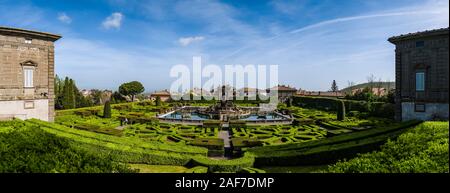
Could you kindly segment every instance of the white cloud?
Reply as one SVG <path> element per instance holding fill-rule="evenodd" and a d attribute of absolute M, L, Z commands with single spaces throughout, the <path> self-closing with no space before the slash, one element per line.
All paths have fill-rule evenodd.
<path fill-rule="evenodd" d="M 66 13 L 62 12 L 63 13 L 59 13 L 58 16 L 58 20 L 64 23 L 69 24 L 73 21 L 72 20 Z"/>
<path fill-rule="evenodd" d="M 204 40 L 204 37 L 202 36 L 196 36 L 192 37 L 185 37 L 179 38 L 178 43 L 179 41 L 180 45 L 185 46 L 187 46 L 192 43 Z"/>
<path fill-rule="evenodd" d="M 116 13 L 113 13 L 109 16 L 103 21 L 102 26 L 106 29 L 114 28 L 119 29 L 120 29 L 122 22 L 124 17 L 122 13 L 118 12 L 114 12 Z"/>
<path fill-rule="evenodd" d="M 411 6 L 388 10 L 383 10 L 362 15 L 331 19 L 307 26 L 291 29 L 272 37 L 259 41 L 253 41 L 242 46 L 236 46 L 236 50 L 231 52 L 221 59 L 220 63 L 231 64 L 241 63 L 252 64 L 278 64 L 280 77 L 278 81 L 288 84 L 292 84 L 303 89 L 312 90 L 328 90 L 331 81 L 335 79 L 342 88 L 348 80 L 355 82 L 364 82 L 370 73 L 385 80 L 394 80 L 395 47 L 386 40 L 391 36 L 444 27 L 448 27 L 448 1 L 438 1 L 442 4 L 432 3 L 425 3 L 415 6 Z"/>

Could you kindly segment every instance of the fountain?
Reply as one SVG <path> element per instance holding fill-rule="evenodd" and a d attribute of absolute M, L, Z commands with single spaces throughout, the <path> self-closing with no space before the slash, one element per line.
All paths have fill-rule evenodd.
<path fill-rule="evenodd" d="M 268 110 L 267 108 L 254 107 L 239 107 L 234 104 L 232 100 L 228 100 L 225 94 L 225 86 L 222 86 L 222 92 L 221 96 L 220 101 L 213 105 L 207 107 L 203 107 L 185 106 L 178 109 L 172 112 L 159 116 L 159 118 L 161 121 L 190 123 L 199 124 L 206 120 L 217 120 L 226 123 L 230 121 L 238 120 L 248 122 L 246 123 L 265 124 L 263 123 L 272 124 L 276 123 L 279 124 L 290 124 L 292 121 L 290 117 L 279 113 L 272 110 Z"/>

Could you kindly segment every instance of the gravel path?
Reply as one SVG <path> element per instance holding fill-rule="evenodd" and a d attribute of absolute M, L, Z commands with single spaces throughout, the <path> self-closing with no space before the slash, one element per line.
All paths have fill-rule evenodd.
<path fill-rule="evenodd" d="M 224 146 L 225 148 L 230 147 L 231 147 L 230 144 L 230 142 L 229 131 L 221 131 L 218 133 L 218 137 L 223 139 L 224 141 Z"/>

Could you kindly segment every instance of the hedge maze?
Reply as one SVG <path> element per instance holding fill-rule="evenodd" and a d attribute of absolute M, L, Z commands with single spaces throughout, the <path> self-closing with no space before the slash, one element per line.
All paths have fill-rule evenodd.
<path fill-rule="evenodd" d="M 254 167 L 269 166 L 284 166 L 304 164 L 328 163 L 337 159 L 349 157 L 358 153 L 374 149 L 391 137 L 395 137 L 403 130 L 416 124 L 418 122 L 396 123 L 390 118 L 372 116 L 381 113 L 379 107 L 388 105 L 380 104 L 356 103 L 349 101 L 339 103 L 334 99 L 300 98 L 294 97 L 292 106 L 281 105 L 277 108 L 283 112 L 287 112 L 293 117 L 294 121 L 292 125 L 247 125 L 241 121 L 230 122 L 228 128 L 221 128 L 221 122 L 213 120 L 205 121 L 204 125 L 200 126 L 160 123 L 155 115 L 169 111 L 176 104 L 164 103 L 159 107 L 149 101 L 135 103 L 115 104 L 111 105 L 111 118 L 105 118 L 101 107 L 58 111 L 54 124 L 33 120 L 25 122 L 57 136 L 70 139 L 82 148 L 100 152 L 112 152 L 119 162 L 137 164 L 174 165 L 186 167 L 186 172 L 194 173 L 215 172 L 230 172 L 259 173 L 264 171 Z M 221 157 L 224 153 L 224 140 L 219 137 L 219 132 L 225 130 L 230 134 L 230 144 L 233 151 L 234 159 L 212 159 L 209 157 Z M 339 117 L 343 120 L 338 120 L 337 113 L 338 108 L 345 108 L 344 114 Z M 205 105 L 192 103 L 191 105 Z M 341 107 L 335 105 L 340 103 Z"/>
<path fill-rule="evenodd" d="M 326 130 L 316 125 L 309 124 L 311 125 L 302 125 L 296 126 L 284 125 L 262 126 L 258 127 L 236 128 L 232 128 L 233 144 L 235 146 L 245 146 L 245 143 L 253 143 L 250 141 L 259 141 L 261 145 L 274 145 L 286 143 L 301 142 L 320 139 L 326 137 Z M 252 139 L 248 141 L 244 139 Z M 254 145 L 258 143 L 253 142 Z"/>

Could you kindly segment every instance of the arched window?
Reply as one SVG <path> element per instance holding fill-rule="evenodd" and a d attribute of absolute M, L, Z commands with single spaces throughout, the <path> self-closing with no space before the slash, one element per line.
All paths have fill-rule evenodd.
<path fill-rule="evenodd" d="M 33 80 L 35 68 L 37 67 L 37 63 L 34 62 L 30 60 L 21 63 L 23 69 L 24 81 L 24 88 L 30 88 L 34 87 L 34 83 Z"/>

